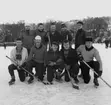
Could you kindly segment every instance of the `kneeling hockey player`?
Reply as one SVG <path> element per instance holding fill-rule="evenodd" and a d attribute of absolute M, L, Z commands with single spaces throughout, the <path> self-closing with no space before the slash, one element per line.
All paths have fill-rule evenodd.
<path fill-rule="evenodd" d="M 16 41 L 16 46 L 13 50 L 12 48 L 11 55 L 12 65 L 11 63 L 8 67 L 9 73 L 11 77 L 11 80 L 9 81 L 9 85 L 11 85 L 15 83 L 15 79 L 14 70 L 16 69 L 18 72 L 20 80 L 21 81 L 23 82 L 25 79 L 25 72 L 26 71 L 22 70 L 21 66 L 24 67 L 25 65 L 24 64 L 26 63 L 24 63 L 28 57 L 28 54 L 27 49 L 22 46 L 22 40 L 18 38 Z"/>
<path fill-rule="evenodd" d="M 59 48 L 59 44 L 56 42 L 52 42 L 52 44 L 51 49 L 47 52 L 45 60 L 45 64 L 47 68 L 47 82 L 48 80 L 47 84 L 52 84 L 53 79 L 54 77 L 54 73 L 55 75 L 57 68 L 60 72 L 60 68 L 62 70 L 64 67 L 63 62 L 60 55 Z M 56 79 L 58 79 L 57 77 Z"/>
<path fill-rule="evenodd" d="M 67 40 L 66 39 L 63 43 L 63 46 L 61 50 L 61 55 L 64 62 L 65 68 L 66 69 L 68 69 L 66 70 L 65 71 L 65 81 L 68 82 L 70 81 L 70 79 L 68 75 L 67 71 L 68 70 L 70 74 L 71 76 L 74 80 L 76 84 L 80 81 L 78 80 L 77 76 L 79 71 L 78 58 L 76 50 L 71 48 L 71 45 L 69 41 Z"/>
<path fill-rule="evenodd" d="M 33 74 L 32 69 L 33 71 L 33 67 L 35 67 L 36 73 L 35 75 L 38 80 L 42 82 L 44 78 L 43 73 L 44 75 L 44 63 L 46 52 L 46 45 L 45 47 L 42 43 L 42 39 L 41 36 L 37 35 L 35 38 L 33 47 L 31 49 L 28 59 L 27 58 L 26 69 L 32 74 Z M 30 78 L 29 78 L 28 82 L 29 84 L 33 82 L 34 78 L 32 75 L 29 75 Z"/>
<path fill-rule="evenodd" d="M 81 71 L 83 75 L 83 77 L 84 83 L 88 84 L 91 78 L 90 74 L 89 73 L 89 69 L 87 65 L 83 62 L 82 63 L 83 59 L 88 65 L 94 69 L 94 71 L 98 74 L 97 76 L 94 72 L 94 80 L 93 81 L 95 86 L 99 86 L 98 79 L 98 77 L 102 75 L 102 63 L 99 53 L 97 49 L 93 47 L 92 42 L 92 37 L 91 36 L 87 36 L 85 40 L 85 45 L 82 45 L 77 48 L 78 55 L 80 60 L 81 70 Z M 94 59 L 95 57 L 96 61 L 94 61 Z"/>

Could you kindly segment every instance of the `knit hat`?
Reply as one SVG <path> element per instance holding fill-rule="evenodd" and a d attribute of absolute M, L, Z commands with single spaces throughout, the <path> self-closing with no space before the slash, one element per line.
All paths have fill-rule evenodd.
<path fill-rule="evenodd" d="M 79 24 L 83 25 L 84 23 L 82 21 L 78 21 L 77 24 Z"/>
<path fill-rule="evenodd" d="M 41 40 L 41 36 L 37 35 L 35 38 L 35 40 Z"/>
<path fill-rule="evenodd" d="M 54 41 L 54 42 L 51 43 L 58 46 L 60 45 L 58 43 Z"/>
<path fill-rule="evenodd" d="M 85 41 L 91 41 L 92 43 L 93 39 L 91 36 L 87 36 L 85 39 Z"/>

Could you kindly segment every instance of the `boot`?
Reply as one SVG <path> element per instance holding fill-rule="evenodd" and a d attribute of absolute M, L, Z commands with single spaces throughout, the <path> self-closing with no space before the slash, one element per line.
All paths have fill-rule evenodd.
<path fill-rule="evenodd" d="M 15 82 L 15 77 L 13 75 L 10 81 L 9 80 L 9 85 L 13 85 Z"/>
<path fill-rule="evenodd" d="M 99 86 L 98 79 L 96 78 L 94 78 L 93 82 L 95 86 Z"/>
<path fill-rule="evenodd" d="M 33 83 L 34 78 L 32 78 L 30 77 L 28 81 L 28 85 L 29 84 Z"/>

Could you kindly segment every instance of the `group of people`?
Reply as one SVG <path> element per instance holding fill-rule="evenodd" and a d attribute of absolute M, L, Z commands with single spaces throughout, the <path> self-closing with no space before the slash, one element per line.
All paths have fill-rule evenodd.
<path fill-rule="evenodd" d="M 96 86 L 99 86 L 98 79 L 98 77 L 102 75 L 103 68 L 102 67 L 102 62 L 99 53 L 97 49 L 93 47 L 93 41 L 92 37 L 85 32 L 83 28 L 83 22 L 79 21 L 78 23 L 77 21 L 78 30 L 75 37 L 75 48 L 72 47 L 72 39 L 73 39 L 65 24 L 61 24 L 61 32 L 56 31 L 56 24 L 52 23 L 48 32 L 44 31 L 44 26 L 42 23 L 38 24 L 38 28 L 34 34 L 35 35 L 30 35 L 30 32 L 28 27 L 26 28 L 26 32 L 21 34 L 19 38 L 16 39 L 16 47 L 11 51 L 11 55 L 10 57 L 12 62 L 8 67 L 9 73 L 11 77 L 11 79 L 9 82 L 10 85 L 15 83 L 15 79 L 14 70 L 17 70 L 19 75 L 20 81 L 24 81 L 27 76 L 29 77 L 28 82 L 29 84 L 33 82 L 35 76 L 37 80 L 42 82 L 44 81 L 44 77 L 46 74 L 47 80 L 47 84 L 53 84 L 53 80 L 55 79 L 58 81 L 62 81 L 64 75 L 64 80 L 69 83 L 70 79 L 69 74 L 74 81 L 75 81 L 75 85 L 79 83 L 78 76 L 80 70 L 81 70 L 81 74 L 80 75 L 82 79 L 83 77 L 84 83 L 88 84 L 91 78 L 89 69 L 85 63 L 82 61 L 84 61 L 94 69 L 94 70 L 97 74 L 94 73 L 94 81 L 93 81 Z M 33 68 L 35 68 L 35 73 L 33 72 Z M 95 57 L 96 61 L 93 61 Z M 61 44 L 61 49 L 60 47 Z"/>

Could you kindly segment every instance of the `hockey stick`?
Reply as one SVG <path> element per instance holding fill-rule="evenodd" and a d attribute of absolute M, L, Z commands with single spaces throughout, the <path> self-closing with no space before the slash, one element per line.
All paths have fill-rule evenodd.
<path fill-rule="evenodd" d="M 26 72 L 32 76 L 36 79 L 38 80 L 35 75 L 34 75 L 27 70 L 23 67 L 19 66 L 21 68 Z M 6 56 L 7 58 L 17 65 L 18 65 L 17 62 L 13 61 L 10 57 Z M 46 83 L 42 81 L 41 81 L 44 85 Z"/>
<path fill-rule="evenodd" d="M 49 31 L 47 35 L 48 36 L 49 44 L 49 50 L 51 47 L 51 42 L 49 34 Z"/>
<path fill-rule="evenodd" d="M 95 69 L 91 68 L 83 59 L 84 64 L 86 64 L 94 73 L 98 76 L 97 72 L 93 70 Z M 111 88 L 111 84 L 110 86 L 101 76 L 99 78 L 109 87 Z"/>
<path fill-rule="evenodd" d="M 68 76 L 72 85 L 72 87 L 79 90 L 79 86 L 73 83 L 73 81 L 68 70 L 66 68 L 66 70 L 68 74 Z"/>

